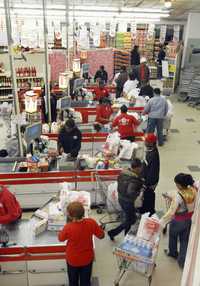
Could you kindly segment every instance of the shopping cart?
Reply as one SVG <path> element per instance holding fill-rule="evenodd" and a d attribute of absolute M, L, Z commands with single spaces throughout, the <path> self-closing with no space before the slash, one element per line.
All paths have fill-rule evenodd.
<path fill-rule="evenodd" d="M 109 224 L 116 223 L 121 221 L 122 213 L 121 208 L 118 202 L 118 198 L 113 198 L 113 200 L 108 198 L 108 186 L 101 176 L 96 173 L 94 174 L 96 182 L 95 197 L 95 203 L 97 200 L 97 196 L 99 193 L 101 202 L 100 204 L 96 204 L 97 208 L 97 212 L 98 214 L 102 214 L 103 212 L 107 212 L 104 216 L 100 218 L 99 222 L 100 222 L 102 228 L 105 229 L 106 225 Z M 113 181 L 116 181 L 117 177 L 113 175 Z M 109 178 L 110 180 L 110 175 Z"/>
<path fill-rule="evenodd" d="M 152 249 L 152 253 L 151 257 L 148 257 L 134 254 L 132 251 L 125 250 L 120 247 L 115 247 L 113 253 L 116 257 L 119 270 L 116 276 L 114 283 L 115 286 L 119 286 L 119 284 L 122 278 L 127 271 L 132 271 L 140 274 L 147 279 L 148 286 L 150 286 L 152 281 L 153 272 L 156 266 L 156 263 L 155 263 L 158 251 L 159 242 L 159 238 L 155 243 L 142 239 L 134 237 L 140 242 L 141 246 L 143 244 L 148 245 L 148 247 Z"/>
<path fill-rule="evenodd" d="M 165 201 L 166 209 L 167 210 L 168 210 L 171 204 L 172 198 L 169 194 L 165 193 L 162 194 L 162 195 Z M 167 233 L 167 225 L 166 225 L 163 230 L 164 231 L 162 231 L 164 235 Z"/>

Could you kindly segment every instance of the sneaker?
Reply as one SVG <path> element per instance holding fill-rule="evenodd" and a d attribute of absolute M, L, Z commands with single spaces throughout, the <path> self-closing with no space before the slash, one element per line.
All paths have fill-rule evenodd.
<path fill-rule="evenodd" d="M 107 233 L 111 241 L 115 241 L 114 237 L 111 233 L 111 231 L 108 231 Z"/>

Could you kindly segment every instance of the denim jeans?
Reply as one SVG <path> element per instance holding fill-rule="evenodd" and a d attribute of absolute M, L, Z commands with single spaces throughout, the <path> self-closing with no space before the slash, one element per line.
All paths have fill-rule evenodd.
<path fill-rule="evenodd" d="M 91 286 L 91 282 L 92 266 L 93 263 L 91 263 L 88 265 L 80 267 L 76 267 L 72 266 L 69 264 L 67 264 L 67 268 L 69 281 L 69 286 Z"/>
<path fill-rule="evenodd" d="M 116 228 L 109 231 L 109 234 L 114 237 L 115 236 L 122 232 L 124 229 L 126 235 L 130 229 L 132 224 L 134 224 L 136 220 L 136 215 L 135 211 L 134 202 L 127 202 L 120 199 L 119 198 L 119 203 L 124 213 L 125 217 L 123 222 L 117 227 Z"/>
<path fill-rule="evenodd" d="M 163 139 L 163 123 L 164 119 L 156 118 L 149 118 L 148 121 L 147 129 L 147 133 L 154 133 L 154 132 L 156 128 L 158 139 L 158 143 L 159 145 L 163 145 L 164 140 Z"/>
<path fill-rule="evenodd" d="M 183 268 L 184 266 L 187 249 L 189 239 L 191 224 L 191 219 L 187 219 L 189 220 L 179 221 L 173 220 L 170 222 L 169 235 L 169 251 L 170 255 L 175 256 L 173 257 L 178 257 L 178 262 L 179 266 Z M 178 239 L 180 243 L 180 249 L 178 253 L 178 250 Z"/>

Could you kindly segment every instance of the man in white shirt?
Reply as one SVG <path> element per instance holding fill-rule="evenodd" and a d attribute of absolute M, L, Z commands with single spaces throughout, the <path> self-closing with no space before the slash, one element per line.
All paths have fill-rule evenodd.
<path fill-rule="evenodd" d="M 130 72 L 129 74 L 129 78 L 125 83 L 123 89 L 123 94 L 124 96 L 128 96 L 129 93 L 133 90 L 137 88 L 138 82 L 133 72 Z"/>

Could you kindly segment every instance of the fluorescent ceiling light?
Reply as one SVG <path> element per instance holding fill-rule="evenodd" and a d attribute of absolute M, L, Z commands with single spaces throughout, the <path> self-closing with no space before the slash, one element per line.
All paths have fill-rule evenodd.
<path fill-rule="evenodd" d="M 172 4 L 171 0 L 165 0 L 165 6 L 167 9 L 171 8 Z"/>

